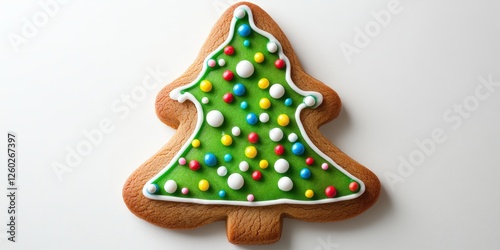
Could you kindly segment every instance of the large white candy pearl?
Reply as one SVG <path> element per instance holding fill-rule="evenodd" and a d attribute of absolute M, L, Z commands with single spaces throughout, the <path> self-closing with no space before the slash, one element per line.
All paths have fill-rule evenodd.
<path fill-rule="evenodd" d="M 242 188 L 244 184 L 244 180 L 242 176 L 238 173 L 232 173 L 228 178 L 228 185 L 231 189 L 236 190 L 238 190 Z"/>
<path fill-rule="evenodd" d="M 280 173 L 284 173 L 288 171 L 289 167 L 289 162 L 287 160 L 280 158 L 282 159 L 278 159 L 274 164 L 274 168 L 276 172 Z"/>
<path fill-rule="evenodd" d="M 274 53 L 276 52 L 278 48 L 276 44 L 277 43 L 271 42 L 270 41 L 267 45 L 267 49 L 270 53 Z"/>
<path fill-rule="evenodd" d="M 286 177 L 281 177 L 278 182 L 278 185 L 279 189 L 286 192 L 291 190 L 293 187 L 293 182 L 290 178 L 285 176 Z"/>
<path fill-rule="evenodd" d="M 280 84 L 276 83 L 278 84 L 273 84 L 269 90 L 270 95 L 274 98 L 277 99 L 281 98 L 284 95 L 285 91 L 284 87 Z"/>
<path fill-rule="evenodd" d="M 283 131 L 279 128 L 274 128 L 269 131 L 269 136 L 271 140 L 275 142 L 279 142 L 283 137 Z"/>
<path fill-rule="evenodd" d="M 174 193 L 177 189 L 177 183 L 173 180 L 169 180 L 165 183 L 164 188 L 166 192 L 172 194 L 170 193 Z"/>
<path fill-rule="evenodd" d="M 254 72 L 254 67 L 250 61 L 246 60 L 243 60 L 239 62 L 236 67 L 236 72 L 238 75 L 239 76 L 243 78 L 247 78 L 251 76 Z"/>
<path fill-rule="evenodd" d="M 206 116 L 206 120 L 209 125 L 213 127 L 218 127 L 222 125 L 224 121 L 224 117 L 222 113 L 220 111 L 216 110 L 213 110 L 209 112 L 208 113 Z"/>

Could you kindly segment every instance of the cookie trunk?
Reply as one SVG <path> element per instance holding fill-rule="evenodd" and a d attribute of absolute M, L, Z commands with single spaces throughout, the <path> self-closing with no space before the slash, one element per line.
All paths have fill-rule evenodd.
<path fill-rule="evenodd" d="M 226 223 L 227 235 L 229 241 L 234 244 L 241 244 L 245 245 L 258 244 L 268 244 L 276 242 L 280 239 L 281 235 L 282 222 L 281 213 L 277 211 L 267 209 L 264 207 L 240 207 L 240 208 L 229 213 Z"/>

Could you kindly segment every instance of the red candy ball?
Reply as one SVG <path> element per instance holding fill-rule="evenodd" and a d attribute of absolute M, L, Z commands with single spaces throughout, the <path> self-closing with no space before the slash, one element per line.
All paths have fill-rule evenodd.
<path fill-rule="evenodd" d="M 335 188 L 336 187 L 330 186 L 329 186 L 325 189 L 325 193 L 327 197 L 332 198 L 336 195 L 337 191 Z"/>
<path fill-rule="evenodd" d="M 257 143 L 259 141 L 259 137 L 257 133 L 255 132 L 251 132 L 248 136 L 248 141 L 251 143 Z"/>
<path fill-rule="evenodd" d="M 274 150 L 276 155 L 281 155 L 283 154 L 285 150 L 283 145 L 277 145 Z"/>
<path fill-rule="evenodd" d="M 257 170 L 253 172 L 252 175 L 252 179 L 256 180 L 257 181 L 261 179 L 262 177 L 262 173 L 259 171 Z"/>
<path fill-rule="evenodd" d="M 224 48 L 224 53 L 227 55 L 233 55 L 235 51 L 234 48 L 235 47 L 229 46 L 228 46 Z"/>
<path fill-rule="evenodd" d="M 281 68 L 285 67 L 285 61 L 281 59 L 279 59 L 275 61 L 275 67 L 279 69 L 283 69 Z"/>
<path fill-rule="evenodd" d="M 353 192 L 355 192 L 359 189 L 359 185 L 358 183 L 353 181 L 353 183 L 352 181 L 349 185 L 349 190 Z"/>
<path fill-rule="evenodd" d="M 224 93 L 223 100 L 224 102 L 229 103 L 233 102 L 234 98 L 234 97 L 232 93 L 226 93 L 225 95 Z"/>
<path fill-rule="evenodd" d="M 231 70 L 226 70 L 225 72 L 224 70 L 223 76 L 224 80 L 228 81 L 232 80 L 234 76 L 233 72 L 229 71 Z"/>
<path fill-rule="evenodd" d="M 198 170 L 200 167 L 200 163 L 196 160 L 191 160 L 189 163 L 189 168 L 194 171 Z"/>
<path fill-rule="evenodd" d="M 314 164 L 314 159 L 311 157 L 307 157 L 305 161 L 308 166 L 309 164 L 309 166 L 313 164 Z"/>

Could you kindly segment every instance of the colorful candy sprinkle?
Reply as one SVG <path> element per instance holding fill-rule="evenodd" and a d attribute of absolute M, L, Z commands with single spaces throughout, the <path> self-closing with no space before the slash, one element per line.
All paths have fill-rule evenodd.
<path fill-rule="evenodd" d="M 256 170 L 252 173 L 252 179 L 258 181 L 262 178 L 262 173 L 260 171 Z"/>
<path fill-rule="evenodd" d="M 314 195 L 314 191 L 310 189 L 309 189 L 305 191 L 305 196 L 308 198 L 312 198 Z"/>
<path fill-rule="evenodd" d="M 251 125 L 255 125 L 258 121 L 258 118 L 256 114 L 254 113 L 249 113 L 246 117 L 247 123 Z"/>
<path fill-rule="evenodd" d="M 189 168 L 194 171 L 198 170 L 199 169 L 201 165 L 200 164 L 197 160 L 191 160 L 189 163 Z"/>
<path fill-rule="evenodd" d="M 229 162 L 232 161 L 233 158 L 231 154 L 228 153 L 224 155 L 224 160 L 225 162 Z"/>
<path fill-rule="evenodd" d="M 304 168 L 302 169 L 301 169 L 300 173 L 300 177 L 303 179 L 309 179 L 311 176 L 311 172 L 308 168 Z"/>
<path fill-rule="evenodd" d="M 303 144 L 299 142 L 295 142 L 292 146 L 292 153 L 296 155 L 301 155 L 305 152 L 305 148 Z"/>
<path fill-rule="evenodd" d="M 265 169 L 267 168 L 269 164 L 267 160 L 264 159 L 259 162 L 259 166 L 261 169 Z"/>
<path fill-rule="evenodd" d="M 322 169 L 324 170 L 328 170 L 329 166 L 327 163 L 323 163 L 321 166 Z"/>
<path fill-rule="evenodd" d="M 208 153 L 204 156 L 204 160 L 205 164 L 211 167 L 216 165 L 217 164 L 217 160 L 216 156 L 212 153 Z"/>
<path fill-rule="evenodd" d="M 191 144 L 194 148 L 196 148 L 200 147 L 201 143 L 200 140 L 196 139 L 194 139 Z"/>
<path fill-rule="evenodd" d="M 165 183 L 164 188 L 166 192 L 171 194 L 174 193 L 177 189 L 177 183 L 173 180 L 169 180 Z"/>
<path fill-rule="evenodd" d="M 253 194 L 249 194 L 248 196 L 247 194 L 247 200 L 250 202 L 254 201 L 255 198 Z"/>
<path fill-rule="evenodd" d="M 248 107 L 248 103 L 246 101 L 242 101 L 240 104 L 240 108 L 243 109 L 247 109 Z"/>
<path fill-rule="evenodd" d="M 264 89 L 268 88 L 270 83 L 268 79 L 266 78 L 261 78 L 258 82 L 258 86 L 260 89 Z"/>
<path fill-rule="evenodd" d="M 305 161 L 306 165 L 312 166 L 310 165 L 314 164 L 314 159 L 311 157 L 307 157 Z"/>
<path fill-rule="evenodd" d="M 259 104 L 260 108 L 264 109 L 268 109 L 271 105 L 271 103 L 269 99 L 267 98 L 261 98 L 259 102 Z"/>
<path fill-rule="evenodd" d="M 234 47 L 232 46 L 226 46 L 224 49 L 224 54 L 229 55 L 233 55 L 235 51 Z"/>
<path fill-rule="evenodd" d="M 224 190 L 220 190 L 218 194 L 220 198 L 224 198 L 226 196 L 226 192 Z"/>
<path fill-rule="evenodd" d="M 285 176 L 283 177 L 281 177 L 278 182 L 278 188 L 283 191 L 287 192 L 291 190 L 293 187 L 293 182 L 289 177 Z"/>
<path fill-rule="evenodd" d="M 249 133 L 249 134 L 247 138 L 250 143 L 257 143 L 259 141 L 259 137 L 257 133 L 256 132 L 253 132 Z"/>
<path fill-rule="evenodd" d="M 246 24 L 243 24 L 238 27 L 238 32 L 240 36 L 245 37 L 249 35 L 250 35 L 251 31 L 251 30 L 250 26 Z"/>
<path fill-rule="evenodd" d="M 290 117 L 289 119 L 288 115 L 284 114 L 280 114 L 277 119 L 278 124 L 281 126 L 287 126 L 290 122 Z"/>
<path fill-rule="evenodd" d="M 330 186 L 326 187 L 325 191 L 325 195 L 330 198 L 333 198 L 336 194 L 337 192 L 335 187 L 333 186 Z"/>
<path fill-rule="evenodd" d="M 279 69 L 281 69 L 285 67 L 285 61 L 283 59 L 279 59 L 275 61 L 275 67 Z"/>
<path fill-rule="evenodd" d="M 244 161 L 242 161 L 240 162 L 238 168 L 239 166 L 240 171 L 244 172 L 248 171 L 249 167 L 249 166 L 248 162 Z"/>
<path fill-rule="evenodd" d="M 253 65 L 250 61 L 246 60 L 243 60 L 239 62 L 238 63 L 236 66 L 236 73 L 242 78 L 247 78 L 251 76 L 254 72 L 254 70 L 255 70 Z"/>
<path fill-rule="evenodd" d="M 259 52 L 255 53 L 254 57 L 254 61 L 258 63 L 262 63 L 264 61 L 264 57 L 263 53 Z"/>
<path fill-rule="evenodd" d="M 233 141 L 231 136 L 227 134 L 223 135 L 221 139 L 221 143 L 225 146 L 229 146 L 231 145 Z"/>
<path fill-rule="evenodd" d="M 208 190 L 210 186 L 208 181 L 204 179 L 203 179 L 199 182 L 198 186 L 201 191 L 206 191 Z"/>
<path fill-rule="evenodd" d="M 227 182 L 229 187 L 234 190 L 238 190 L 242 188 L 244 184 L 244 179 L 241 174 L 237 173 L 233 173 L 228 177 L 228 181 Z"/>
<path fill-rule="evenodd" d="M 235 84 L 233 88 L 233 93 L 238 96 L 243 96 L 245 94 L 246 90 L 245 86 L 243 84 L 239 83 L 237 84 Z"/>
<path fill-rule="evenodd" d="M 355 192 L 358 191 L 359 187 L 359 184 L 358 183 L 353 181 L 353 183 L 352 181 L 349 185 L 349 189 L 351 192 Z"/>
<path fill-rule="evenodd" d="M 227 93 L 223 95 L 223 101 L 226 103 L 232 103 L 234 99 L 234 97 L 232 93 Z"/>
<path fill-rule="evenodd" d="M 179 158 L 178 163 L 181 165 L 185 165 L 187 162 L 185 158 L 184 157 L 180 157 L 182 158 Z"/>
<path fill-rule="evenodd" d="M 274 163 L 274 167 L 275 171 L 282 174 L 287 172 L 290 166 L 288 161 L 282 158 L 280 158 Z"/>
<path fill-rule="evenodd" d="M 285 151 L 285 149 L 283 145 L 280 144 L 278 145 L 274 148 L 274 151 L 276 155 L 282 155 Z"/>
<path fill-rule="evenodd" d="M 245 156 L 252 159 L 256 157 L 257 153 L 257 149 L 253 146 L 249 146 L 245 148 Z"/>
<path fill-rule="evenodd" d="M 231 81 L 233 79 L 234 75 L 234 73 L 233 72 L 229 70 L 225 70 L 223 73 L 223 75 L 222 75 L 224 80 L 229 81 Z"/>
<path fill-rule="evenodd" d="M 268 51 L 271 53 L 275 53 L 276 52 L 278 48 L 276 43 L 273 42 L 269 42 L 266 46 Z"/>
<path fill-rule="evenodd" d="M 282 97 L 285 93 L 285 89 L 284 88 L 281 84 L 277 83 L 275 84 L 273 84 L 269 90 L 269 93 L 273 98 L 278 99 Z"/>
<path fill-rule="evenodd" d="M 201 81 L 200 85 L 200 89 L 204 92 L 210 92 L 212 89 L 212 84 L 211 82 L 207 80 L 202 80 L 204 81 Z"/>

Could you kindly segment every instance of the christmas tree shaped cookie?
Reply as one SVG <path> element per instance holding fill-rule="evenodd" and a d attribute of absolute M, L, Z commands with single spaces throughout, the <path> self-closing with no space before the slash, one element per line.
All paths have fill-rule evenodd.
<path fill-rule="evenodd" d="M 289 43 L 283 33 L 270 17 L 258 7 L 249 3 L 240 3 L 230 8 L 221 18 L 210 35 L 196 61 L 185 74 L 163 89 L 157 100 L 157 114 L 163 122 L 178 129 L 176 135 L 152 158 L 140 167 L 129 179 L 124 188 L 124 198 L 130 210 L 140 217 L 160 226 L 180 229 L 193 228 L 218 220 L 227 220 L 227 231 L 229 240 L 234 243 L 248 244 L 269 243 L 278 240 L 281 234 L 281 221 L 283 216 L 309 221 L 334 221 L 349 218 L 362 212 L 372 205 L 378 197 L 380 184 L 375 175 L 343 153 L 325 139 L 318 131 L 319 126 L 337 116 L 340 109 L 340 100 L 334 91 L 303 72 Z"/>

